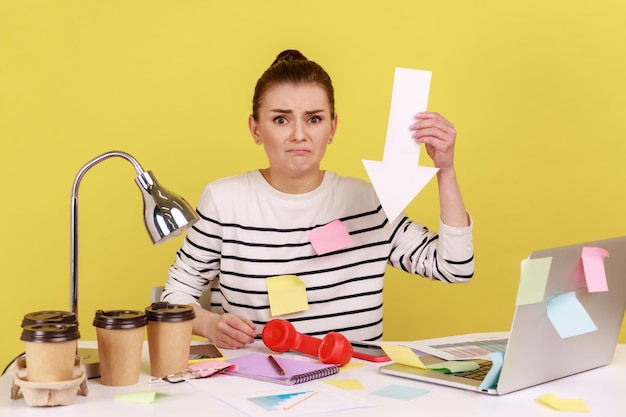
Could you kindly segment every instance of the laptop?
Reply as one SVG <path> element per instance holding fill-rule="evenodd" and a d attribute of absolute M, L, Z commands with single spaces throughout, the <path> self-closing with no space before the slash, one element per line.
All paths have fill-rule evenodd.
<path fill-rule="evenodd" d="M 626 308 L 626 236 L 610 239 L 531 252 L 530 259 L 550 258 L 543 301 L 526 304 L 517 302 L 510 332 L 480 333 L 410 342 L 405 345 L 414 349 L 425 365 L 457 358 L 474 360 L 486 376 L 493 367 L 489 378 L 496 378 L 494 383 L 487 387 L 482 379 L 473 379 L 473 372 L 446 373 L 394 363 L 380 367 L 381 373 L 460 388 L 493 395 L 502 395 L 609 364 L 613 358 Z M 548 304 L 557 297 L 573 293 L 597 329 L 561 338 L 563 331 L 558 329 L 553 315 L 548 315 Z M 589 292 L 582 260 L 583 248 L 602 248 L 609 253 L 604 259 L 604 269 L 608 291 Z"/>

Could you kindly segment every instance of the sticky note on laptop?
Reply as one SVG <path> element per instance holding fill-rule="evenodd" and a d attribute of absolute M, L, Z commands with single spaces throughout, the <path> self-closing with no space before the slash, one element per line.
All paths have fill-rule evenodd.
<path fill-rule="evenodd" d="M 538 303 L 543 301 L 552 260 L 551 256 L 546 258 L 526 259 L 521 262 L 521 276 L 516 301 L 516 305 L 522 305 Z"/>
<path fill-rule="evenodd" d="M 547 309 L 547 314 L 552 324 L 561 338 L 567 338 L 591 332 L 597 330 L 597 327 L 588 313 L 576 296 L 576 293 L 572 291 L 555 297 L 548 302 Z"/>
<path fill-rule="evenodd" d="M 586 283 L 589 292 L 601 292 L 608 291 L 608 287 L 606 277 L 604 265 L 604 258 L 609 257 L 609 252 L 603 248 L 595 247 L 584 247 L 582 250 L 582 260 Z"/>

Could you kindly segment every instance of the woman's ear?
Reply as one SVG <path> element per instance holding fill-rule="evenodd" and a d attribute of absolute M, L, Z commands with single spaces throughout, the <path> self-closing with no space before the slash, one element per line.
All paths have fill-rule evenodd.
<path fill-rule="evenodd" d="M 248 121 L 249 129 L 255 143 L 258 145 L 262 144 L 262 141 L 260 137 L 259 130 L 259 126 L 257 122 L 252 115 L 250 115 Z"/>
<path fill-rule="evenodd" d="M 328 144 L 332 143 L 333 138 L 336 132 L 338 123 L 338 117 L 336 113 L 335 114 L 331 123 L 331 130 L 329 139 Z"/>

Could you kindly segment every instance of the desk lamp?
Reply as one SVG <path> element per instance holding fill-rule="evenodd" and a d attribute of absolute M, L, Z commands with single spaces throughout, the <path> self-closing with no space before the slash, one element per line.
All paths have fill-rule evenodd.
<path fill-rule="evenodd" d="M 78 171 L 73 184 L 71 200 L 71 229 L 70 282 L 70 309 L 78 318 L 78 218 L 77 214 L 78 202 L 78 191 L 81 180 L 88 170 L 99 163 L 111 157 L 121 157 L 133 165 L 138 175 L 135 180 L 142 194 L 144 203 L 144 223 L 154 245 L 158 244 L 182 233 L 198 220 L 196 213 L 186 200 L 159 185 L 151 171 L 144 171 L 136 159 L 126 153 L 119 151 L 111 151 L 98 156 L 87 163 Z M 80 348 L 78 353 L 83 360 L 88 379 L 100 376 L 98 349 L 84 349 Z M 113 201 L 109 200 L 102 210 L 102 219 L 107 221 L 109 216 L 122 210 L 127 204 L 123 200 Z"/>

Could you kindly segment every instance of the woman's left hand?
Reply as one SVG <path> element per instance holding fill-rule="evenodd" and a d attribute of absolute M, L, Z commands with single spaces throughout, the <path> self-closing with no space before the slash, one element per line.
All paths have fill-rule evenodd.
<path fill-rule="evenodd" d="M 418 143 L 424 143 L 428 154 L 433 161 L 435 167 L 444 170 L 453 169 L 454 159 L 454 152 L 456 136 L 456 131 L 453 124 L 438 113 L 434 112 L 423 112 L 416 115 L 416 122 L 409 128 L 414 131 L 413 136 Z"/>

